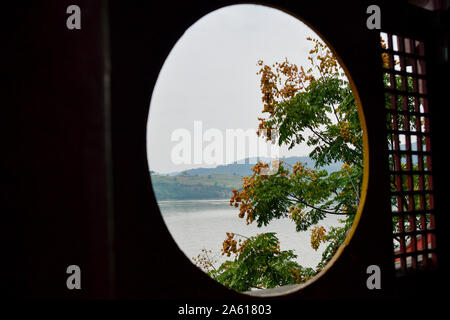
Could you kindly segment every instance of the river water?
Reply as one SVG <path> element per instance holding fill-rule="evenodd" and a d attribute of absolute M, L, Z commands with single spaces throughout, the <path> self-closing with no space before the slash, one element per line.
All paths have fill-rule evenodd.
<path fill-rule="evenodd" d="M 276 232 L 280 243 L 281 250 L 288 250 L 292 249 L 297 256 L 298 263 L 305 267 L 314 267 L 320 262 L 322 253 L 326 246 L 322 243 L 317 251 L 312 249 L 310 243 L 310 231 L 302 232 L 296 232 L 294 222 L 288 218 L 273 221 L 267 226 L 258 228 L 255 222 L 247 226 L 245 220 L 238 217 L 238 208 L 231 207 L 228 200 L 190 200 L 188 201 L 162 201 L 158 202 L 163 218 L 173 238 L 179 247 L 190 260 L 198 255 L 202 249 L 207 249 L 212 251 L 218 265 L 227 258 L 221 255 L 222 242 L 226 237 L 226 232 L 238 233 L 247 237 L 256 235 L 265 232 Z M 319 224 L 327 229 L 331 226 L 339 226 L 339 216 L 329 216 Z"/>

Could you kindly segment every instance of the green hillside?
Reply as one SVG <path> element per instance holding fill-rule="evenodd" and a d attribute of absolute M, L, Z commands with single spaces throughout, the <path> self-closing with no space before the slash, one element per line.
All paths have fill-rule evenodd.
<path fill-rule="evenodd" d="M 242 184 L 241 177 L 252 175 L 251 169 L 258 160 L 269 162 L 273 159 L 267 158 L 248 158 L 239 162 L 226 165 L 220 165 L 214 168 L 199 168 L 187 170 L 180 173 L 175 173 L 167 175 L 162 175 L 151 171 L 151 177 L 153 189 L 157 200 L 178 200 L 211 199 L 230 199 L 233 189 L 239 189 Z M 307 157 L 289 157 L 279 159 L 286 163 L 286 166 L 292 166 L 297 162 L 301 162 L 307 167 L 314 168 L 314 161 Z M 329 173 L 340 169 L 342 163 L 333 163 L 322 168 L 328 171 Z"/>

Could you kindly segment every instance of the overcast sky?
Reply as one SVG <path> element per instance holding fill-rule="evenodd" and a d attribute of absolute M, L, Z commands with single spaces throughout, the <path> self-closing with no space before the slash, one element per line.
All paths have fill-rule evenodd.
<path fill-rule="evenodd" d="M 197 167 L 210 167 L 219 164 L 175 164 L 171 159 L 171 152 L 178 142 L 170 139 L 175 129 L 185 128 L 194 135 L 194 121 L 202 121 L 204 131 L 214 127 L 223 132 L 225 138 L 225 129 L 256 129 L 258 125 L 257 118 L 262 116 L 262 106 L 257 61 L 262 59 L 267 65 L 286 59 L 298 65 L 308 66 L 307 54 L 312 47 L 311 42 L 306 40 L 307 36 L 319 38 L 316 34 L 299 20 L 279 10 L 259 5 L 234 5 L 217 10 L 203 17 L 188 29 L 175 45 L 164 64 L 152 94 L 147 135 L 147 149 L 150 169 L 157 172 L 166 173 Z M 305 155 L 310 151 L 304 146 L 298 146 L 289 151 L 283 147 L 280 152 L 280 156 Z"/>

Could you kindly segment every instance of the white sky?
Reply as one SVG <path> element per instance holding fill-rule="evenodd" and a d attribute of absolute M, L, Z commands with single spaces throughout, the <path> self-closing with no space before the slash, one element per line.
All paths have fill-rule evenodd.
<path fill-rule="evenodd" d="M 171 158 L 171 151 L 178 142 L 170 140 L 173 130 L 184 128 L 190 131 L 193 137 L 194 121 L 203 121 L 203 132 L 210 128 L 217 128 L 225 135 L 225 129 L 256 129 L 258 125 L 257 118 L 262 116 L 262 106 L 257 61 L 261 59 L 267 64 L 283 60 L 287 57 L 289 61 L 298 65 L 308 66 L 307 55 L 313 44 L 306 37 L 320 38 L 299 20 L 279 10 L 259 5 L 234 5 L 217 10 L 203 17 L 188 29 L 175 45 L 164 64 L 152 94 L 147 134 L 147 150 L 150 169 L 162 173 L 166 173 L 198 167 L 209 167 L 218 165 L 198 164 L 174 164 Z M 306 146 L 297 146 L 289 151 L 283 147 L 280 152 L 280 156 L 307 155 L 309 151 Z"/>

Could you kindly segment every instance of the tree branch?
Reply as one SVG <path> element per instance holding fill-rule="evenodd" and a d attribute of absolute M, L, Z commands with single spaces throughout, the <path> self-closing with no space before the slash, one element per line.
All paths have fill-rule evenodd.
<path fill-rule="evenodd" d="M 293 198 L 294 198 L 299 202 L 313 209 L 321 212 L 326 214 L 343 215 L 352 215 L 356 213 L 354 212 L 345 212 L 347 213 L 342 212 L 330 211 L 315 207 L 316 206 L 311 205 L 294 195 Z"/>
<path fill-rule="evenodd" d="M 313 126 L 307 126 L 307 128 L 311 130 L 314 134 L 318 136 L 320 139 L 321 140 L 328 145 L 331 146 L 331 142 L 327 140 L 318 133 L 311 127 Z"/>

